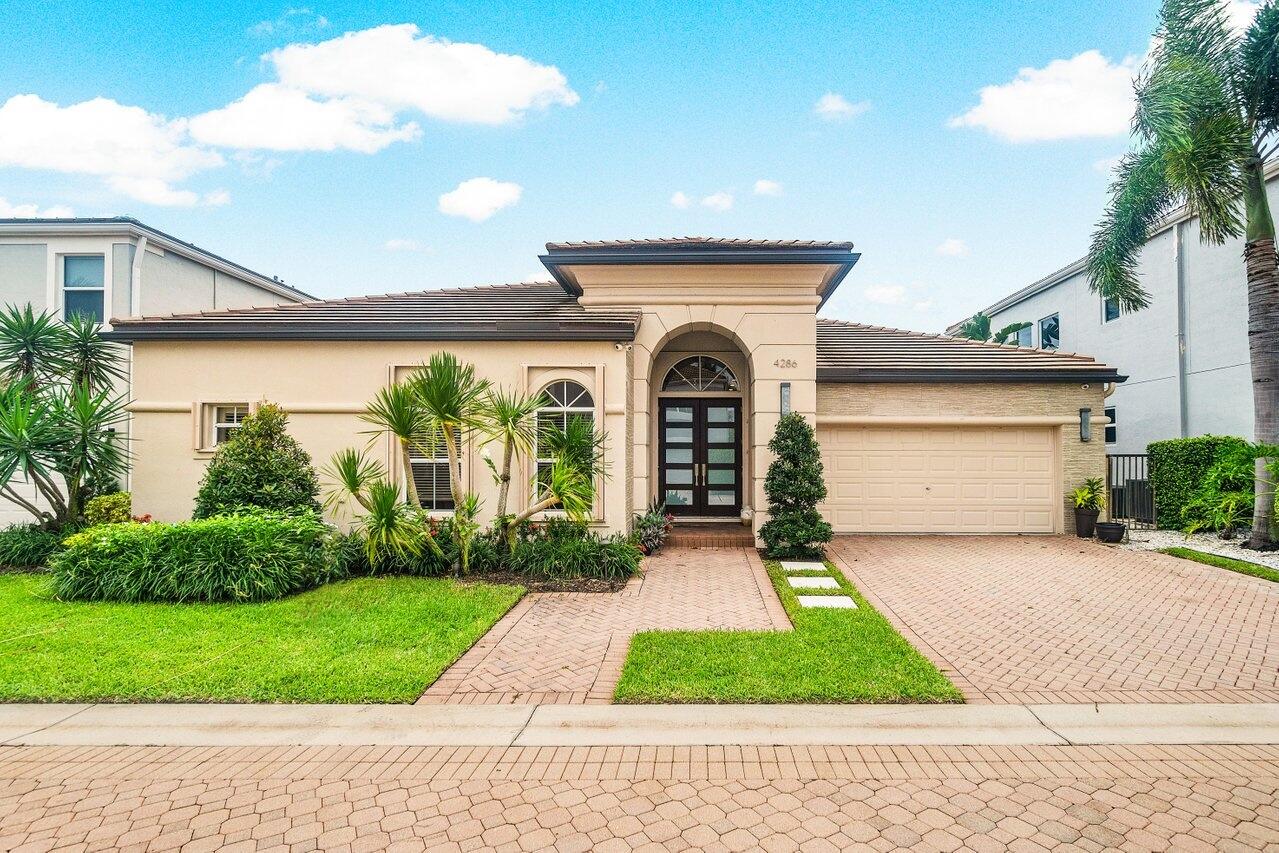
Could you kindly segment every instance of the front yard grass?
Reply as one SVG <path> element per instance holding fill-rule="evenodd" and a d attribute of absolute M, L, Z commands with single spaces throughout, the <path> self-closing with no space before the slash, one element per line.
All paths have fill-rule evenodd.
<path fill-rule="evenodd" d="M 1279 570 L 1274 569 L 1263 565 L 1182 547 L 1170 547 L 1159 550 L 1163 553 L 1208 565 L 1275 582 L 1279 582 Z"/>
<path fill-rule="evenodd" d="M 524 594 L 520 587 L 478 583 L 462 585 L 446 579 L 400 577 L 366 578 L 333 583 L 289 598 L 258 604 L 159 604 L 65 603 L 53 600 L 49 576 L 34 574 L 0 574 L 0 701 L 173 701 L 349 703 L 413 701 L 455 660 L 472 645 Z"/>
<path fill-rule="evenodd" d="M 853 596 L 858 610 L 801 608 L 778 563 L 767 561 L 768 573 L 795 628 L 789 632 L 735 631 L 652 631 L 635 635 L 614 698 L 623 703 L 923 703 L 962 702 L 962 695 L 925 657 L 913 648 L 857 591 L 837 569 L 831 572 L 845 594 Z"/>

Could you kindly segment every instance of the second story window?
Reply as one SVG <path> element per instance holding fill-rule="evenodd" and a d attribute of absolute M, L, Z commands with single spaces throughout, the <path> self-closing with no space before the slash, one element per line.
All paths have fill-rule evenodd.
<path fill-rule="evenodd" d="M 1060 345 L 1060 323 L 1058 314 L 1054 314 L 1039 320 L 1040 349 L 1058 349 Z"/>
<path fill-rule="evenodd" d="M 1105 429 L 1105 444 L 1114 444 L 1117 440 L 1117 430 L 1116 407 L 1105 407 L 1104 412 L 1107 422 Z"/>
<path fill-rule="evenodd" d="M 100 323 L 105 320 L 105 261 L 103 255 L 69 255 L 62 258 L 63 315 L 66 320 L 79 314 Z"/>
<path fill-rule="evenodd" d="M 1119 318 L 1122 312 L 1118 300 L 1108 297 L 1102 299 L 1102 306 L 1103 322 L 1110 322 Z"/>
<path fill-rule="evenodd" d="M 1032 341 L 1033 329 L 1029 324 L 1017 331 L 1008 342 L 1021 347 L 1028 347 L 1032 346 Z"/>

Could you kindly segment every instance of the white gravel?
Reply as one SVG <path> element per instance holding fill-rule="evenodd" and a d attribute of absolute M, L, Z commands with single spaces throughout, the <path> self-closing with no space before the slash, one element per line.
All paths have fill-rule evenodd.
<path fill-rule="evenodd" d="M 1197 534 L 1187 537 L 1180 532 L 1163 530 L 1130 530 L 1129 540 L 1120 547 L 1136 550 L 1158 550 L 1170 547 L 1183 547 L 1268 566 L 1279 570 L 1279 551 L 1260 552 L 1240 547 L 1243 539 L 1223 540 L 1215 533 Z"/>

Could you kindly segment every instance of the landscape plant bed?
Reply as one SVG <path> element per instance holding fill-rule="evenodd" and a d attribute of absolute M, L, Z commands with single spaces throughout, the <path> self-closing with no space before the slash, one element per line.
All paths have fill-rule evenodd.
<path fill-rule="evenodd" d="M 526 576 L 515 573 L 487 571 L 481 574 L 461 578 L 462 582 L 480 581 L 484 583 L 521 586 L 529 592 L 570 592 L 611 593 L 619 591 L 625 587 L 630 578 L 608 579 L 581 577 L 553 578 L 543 578 L 532 576 Z"/>
<path fill-rule="evenodd" d="M 857 610 L 801 608 L 778 562 L 766 561 L 767 572 L 794 627 L 794 631 L 652 631 L 634 635 L 614 699 L 623 703 L 924 703 L 963 702 L 960 692 L 889 624 L 831 564 L 831 575 L 857 604 Z"/>
<path fill-rule="evenodd" d="M 1182 547 L 1160 548 L 1160 552 L 1181 558 L 1274 582 L 1279 582 L 1279 570 L 1274 569 L 1267 566 Z"/>
<path fill-rule="evenodd" d="M 53 599 L 51 579 L 44 574 L 12 574 L 0 578 L 0 701 L 25 702 L 141 701 L 375 703 L 414 702 L 443 671 L 478 640 L 523 594 L 522 587 L 478 582 L 462 583 L 440 578 L 376 577 L 338 582 L 283 599 L 255 604 L 67 603 Z"/>

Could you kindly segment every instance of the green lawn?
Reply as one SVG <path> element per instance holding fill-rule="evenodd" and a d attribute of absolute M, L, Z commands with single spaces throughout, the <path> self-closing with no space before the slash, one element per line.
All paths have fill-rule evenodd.
<path fill-rule="evenodd" d="M 524 594 L 520 587 L 482 584 L 460 585 L 450 580 L 400 577 L 348 580 L 267 604 L 183 604 L 62 603 L 51 599 L 49 577 L 35 574 L 0 575 L 0 701 L 60 701 L 411 702 L 478 639 Z"/>
<path fill-rule="evenodd" d="M 836 569 L 832 574 L 859 605 L 857 610 L 801 608 L 778 563 L 767 562 L 768 572 L 796 629 L 790 632 L 656 631 L 634 636 L 614 699 L 629 703 L 715 703 L 816 702 L 837 703 L 962 702 L 961 693 L 877 612 Z"/>
<path fill-rule="evenodd" d="M 1279 583 L 1279 570 L 1258 564 L 1182 547 L 1161 548 L 1162 553 L 1252 576 Z"/>

